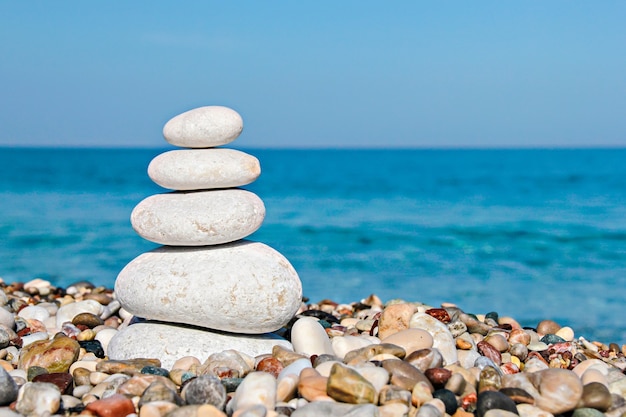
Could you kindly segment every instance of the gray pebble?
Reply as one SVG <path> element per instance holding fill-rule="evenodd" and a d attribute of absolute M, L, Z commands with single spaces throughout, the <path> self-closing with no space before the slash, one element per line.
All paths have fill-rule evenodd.
<path fill-rule="evenodd" d="M 8 405 L 17 399 L 18 393 L 18 389 L 17 385 L 11 376 L 7 372 L 3 367 L 0 367 L 0 406 Z"/>
<path fill-rule="evenodd" d="M 226 400 L 226 391 L 219 378 L 211 375 L 202 375 L 193 379 L 185 385 L 181 393 L 182 396 L 186 403 L 191 405 L 196 404 L 210 404 L 221 410 L 223 410 Z"/>

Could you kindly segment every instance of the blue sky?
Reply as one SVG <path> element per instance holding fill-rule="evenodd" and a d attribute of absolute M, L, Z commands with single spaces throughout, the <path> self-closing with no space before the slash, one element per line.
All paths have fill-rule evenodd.
<path fill-rule="evenodd" d="M 626 146 L 626 2 L 620 1 L 472 1 L 255 1 L 0 1 L 0 145 L 57 146 L 165 146 L 161 131 L 166 120 L 181 112 L 202 105 L 225 105 L 238 110 L 244 119 L 244 131 L 236 143 L 240 147 L 532 147 Z"/>

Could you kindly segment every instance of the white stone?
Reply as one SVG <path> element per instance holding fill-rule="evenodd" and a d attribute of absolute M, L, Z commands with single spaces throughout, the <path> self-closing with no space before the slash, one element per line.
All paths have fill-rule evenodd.
<path fill-rule="evenodd" d="M 0 324 L 12 329 L 15 325 L 15 315 L 3 307 L 0 307 Z"/>
<path fill-rule="evenodd" d="M 279 374 L 277 379 L 280 383 L 281 380 L 289 375 L 294 375 L 299 377 L 302 370 L 308 368 L 312 368 L 311 360 L 304 358 L 301 359 L 298 359 L 291 363 L 282 370 Z"/>
<path fill-rule="evenodd" d="M 274 331 L 287 324 L 300 307 L 302 295 L 301 283 L 296 272 L 288 261 L 279 252 L 260 242 L 241 241 L 232 244 L 201 248 L 162 247 L 143 254 L 131 261 L 119 274 L 115 284 L 116 297 L 127 311 L 142 318 L 195 325 L 208 328 L 239 333 L 264 333 Z"/>
<path fill-rule="evenodd" d="M 16 405 L 16 410 L 21 414 L 29 416 L 33 415 L 38 416 L 55 414 L 60 407 L 61 393 L 55 384 L 42 382 L 36 383 L 28 382 L 20 388 Z"/>
<path fill-rule="evenodd" d="M 372 362 L 366 362 L 362 364 L 355 366 L 354 369 L 362 376 L 372 384 L 378 393 L 383 387 L 389 383 L 390 376 L 389 372 L 385 369 L 381 367 L 373 366 Z"/>
<path fill-rule="evenodd" d="M 35 305 L 31 305 L 22 309 L 17 315 L 27 320 L 34 319 L 43 322 L 50 317 L 49 311 L 44 308 Z"/>
<path fill-rule="evenodd" d="M 131 224 L 135 231 L 142 237 L 153 242 L 165 245 L 182 246 L 195 246 L 216 245 L 235 241 L 248 236 L 259 228 L 265 218 L 265 207 L 261 199 L 254 193 L 240 189 L 227 189 L 192 192 L 176 192 L 149 196 L 139 203 L 131 212 Z"/>
<path fill-rule="evenodd" d="M 220 333 L 202 329 L 179 325 L 147 322 L 134 324 L 121 330 L 117 334 L 110 342 L 108 348 L 108 355 L 110 359 L 119 360 L 138 358 L 158 358 L 164 368 L 170 369 L 177 360 L 185 356 L 191 356 L 204 359 L 214 353 L 229 349 L 233 349 L 251 356 L 271 353 L 273 346 L 278 345 L 288 349 L 292 348 L 290 343 L 274 334 L 252 335 L 243 335 Z"/>
<path fill-rule="evenodd" d="M 416 328 L 425 330 L 430 333 L 433 339 L 433 347 L 438 349 L 444 359 L 444 365 L 450 365 L 457 362 L 457 353 L 455 341 L 447 326 L 435 318 L 425 313 L 418 312 L 413 315 L 409 322 L 409 328 Z"/>
<path fill-rule="evenodd" d="M 50 339 L 50 335 L 46 332 L 35 332 L 28 335 L 22 337 L 22 348 L 26 347 L 37 341 L 46 340 Z"/>
<path fill-rule="evenodd" d="M 325 330 L 318 320 L 310 317 L 302 317 L 293 324 L 291 331 L 291 339 L 295 352 L 308 355 L 321 355 L 326 354 L 335 355 L 330 340 Z"/>
<path fill-rule="evenodd" d="M 234 396 L 231 401 L 227 404 L 227 409 L 232 411 L 243 410 L 258 405 L 262 405 L 268 410 L 274 410 L 276 402 L 276 394 L 277 382 L 273 375 L 265 372 L 250 372 L 243 380 L 237 388 Z"/>
<path fill-rule="evenodd" d="M 107 354 L 108 346 L 110 342 L 111 339 L 117 334 L 118 330 L 113 328 L 106 328 L 108 329 L 103 329 L 97 332 L 97 333 L 94 339 L 100 342 L 104 351 L 105 355 Z"/>
<path fill-rule="evenodd" d="M 238 187 L 249 184 L 256 180 L 261 172 L 260 163 L 256 157 L 234 149 L 217 148 L 215 149 L 178 150 L 165 152 L 155 157 L 148 166 L 148 175 L 155 183 L 165 188 L 176 190 L 195 190 Z"/>
<path fill-rule="evenodd" d="M 59 308 L 57 312 L 56 319 L 57 328 L 62 328 L 63 323 L 71 322 L 76 315 L 83 313 L 90 313 L 99 316 L 103 310 L 103 306 L 95 300 L 86 300 L 67 304 Z"/>
<path fill-rule="evenodd" d="M 163 129 L 163 134 L 166 141 L 175 146 L 191 148 L 208 148 L 223 145 L 234 141 L 239 135 L 243 129 L 243 121 L 240 115 L 235 111 L 229 108 L 221 106 L 206 106 L 193 109 L 178 115 L 169 120 L 165 125 Z"/>
<path fill-rule="evenodd" d="M 24 290 L 28 292 L 35 290 L 41 295 L 44 296 L 49 294 L 52 286 L 50 282 L 46 280 L 40 278 L 36 278 L 24 284 Z"/>
<path fill-rule="evenodd" d="M 368 346 L 374 343 L 370 340 L 363 337 L 348 335 L 340 336 L 331 338 L 331 345 L 335 355 L 342 360 L 348 352 Z"/>

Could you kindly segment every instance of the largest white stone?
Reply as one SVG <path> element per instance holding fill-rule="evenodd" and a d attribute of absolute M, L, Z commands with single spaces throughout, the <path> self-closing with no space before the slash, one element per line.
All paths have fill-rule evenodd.
<path fill-rule="evenodd" d="M 200 248 L 162 247 L 140 255 L 129 263 L 118 275 L 115 285 L 116 297 L 127 311 L 139 317 L 170 322 L 183 323 L 230 332 L 256 334 L 274 331 L 284 326 L 296 313 L 301 303 L 302 293 L 301 283 L 296 271 L 284 256 L 268 246 L 259 242 L 241 241 L 232 244 Z"/>
<path fill-rule="evenodd" d="M 173 145 L 182 147 L 193 148 L 208 148 L 223 145 L 234 141 L 239 135 L 243 128 L 243 121 L 240 115 L 235 111 L 229 108 L 221 106 L 206 106 L 193 109 L 178 115 L 169 120 L 165 125 L 163 129 L 163 134 L 166 141 Z"/>
<path fill-rule="evenodd" d="M 291 350 L 291 344 L 286 340 L 272 333 L 257 335 L 241 335 L 215 332 L 187 326 L 153 322 L 145 322 L 131 325 L 119 331 L 110 342 L 107 348 L 107 356 L 114 360 L 124 360 L 138 358 L 156 358 L 160 360 L 163 367 L 170 370 L 175 361 L 185 356 L 193 356 L 203 362 L 212 354 L 229 349 L 233 349 L 253 357 L 263 354 L 271 353 L 273 346 L 278 345 Z"/>
<path fill-rule="evenodd" d="M 195 246 L 214 245 L 231 242 L 247 237 L 260 227 L 265 216 L 265 207 L 261 199 L 254 193 L 240 189 L 228 189 L 193 192 L 176 192 L 149 196 L 138 204 L 131 213 L 131 223 L 136 232 L 145 239 L 164 245 L 183 246 Z"/>

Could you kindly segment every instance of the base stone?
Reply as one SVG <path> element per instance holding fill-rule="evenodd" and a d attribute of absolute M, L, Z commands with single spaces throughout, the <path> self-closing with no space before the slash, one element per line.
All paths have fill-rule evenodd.
<path fill-rule="evenodd" d="M 126 360 L 136 358 L 156 358 L 160 360 L 162 367 L 170 370 L 176 360 L 186 356 L 192 356 L 204 362 L 211 354 L 233 349 L 253 357 L 263 354 L 270 354 L 276 344 L 292 351 L 292 346 L 290 342 L 272 333 L 256 335 L 245 335 L 216 332 L 190 326 L 179 325 L 157 322 L 145 322 L 133 324 L 119 331 L 109 343 L 107 353 L 108 357 L 113 360 Z"/>

